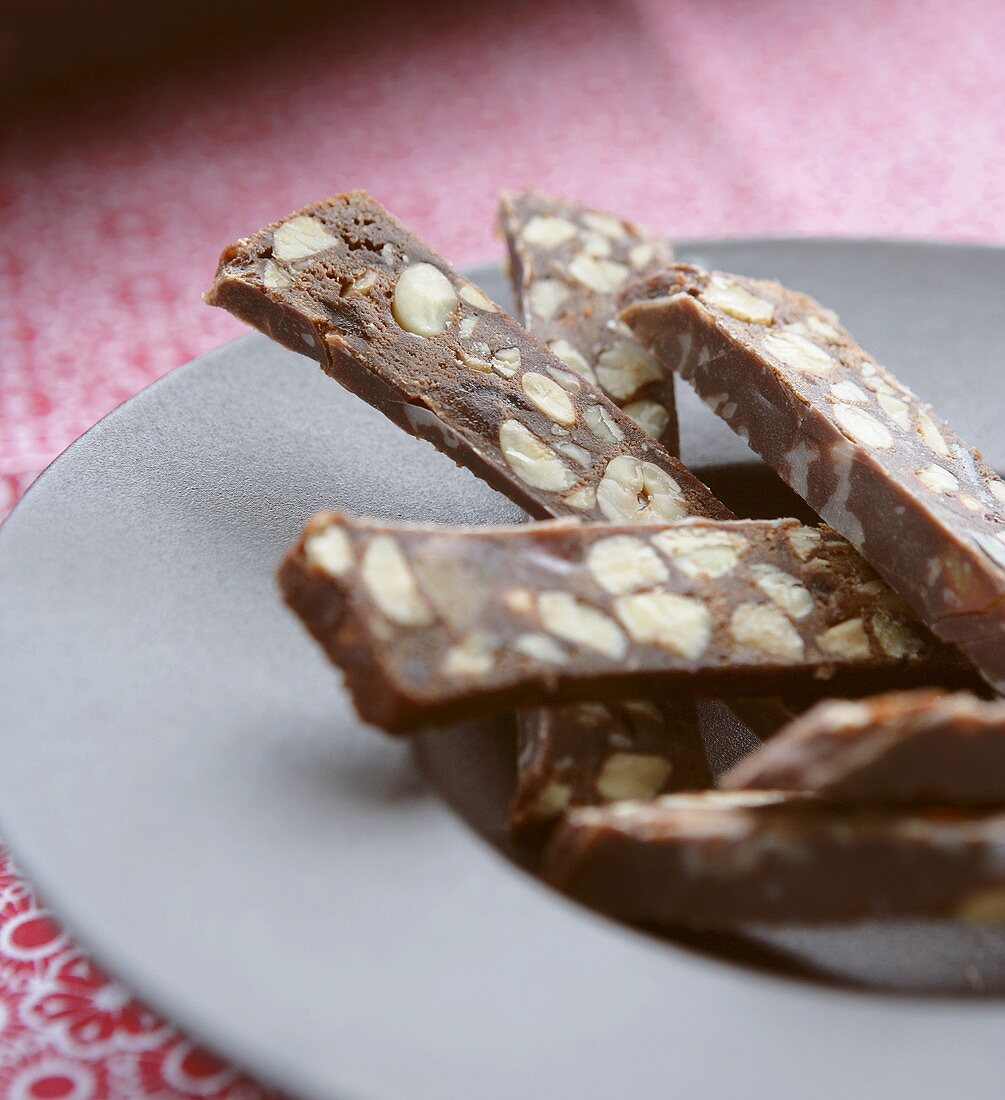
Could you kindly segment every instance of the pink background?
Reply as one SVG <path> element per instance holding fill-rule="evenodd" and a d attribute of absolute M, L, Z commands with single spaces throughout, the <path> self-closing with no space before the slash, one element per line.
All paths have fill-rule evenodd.
<path fill-rule="evenodd" d="M 619 0 L 588 4 L 517 0 L 507 4 L 367 5 L 366 14 L 314 23 L 278 49 L 263 47 L 155 76 L 142 88 L 55 112 L 34 114 L 4 138 L 0 170 L 0 516 L 49 461 L 95 420 L 159 375 L 240 332 L 237 322 L 199 302 L 223 244 L 319 196 L 351 187 L 366 187 L 458 264 L 498 256 L 492 220 L 497 189 L 534 183 L 620 212 L 677 236 L 790 233 L 907 235 L 1001 241 L 1005 232 L 1005 5 L 992 0 L 896 0 L 868 3 Z M 27 961 L 7 925 L 39 906 L 11 867 L 0 880 L 0 1094 L 16 1096 L 258 1096 L 257 1089 L 199 1054 L 90 967 L 49 923 L 31 923 Z"/>

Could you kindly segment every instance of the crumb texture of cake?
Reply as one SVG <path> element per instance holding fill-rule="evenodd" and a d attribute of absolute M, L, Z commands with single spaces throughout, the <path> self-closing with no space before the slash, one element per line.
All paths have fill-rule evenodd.
<path fill-rule="evenodd" d="M 628 290 L 622 317 L 667 370 L 679 372 L 711 409 L 726 421 L 808 504 L 856 547 L 940 637 L 959 646 L 997 691 L 1005 691 L 1005 482 L 921 400 L 863 350 L 833 314 L 808 297 L 771 282 L 679 265 Z"/>
<path fill-rule="evenodd" d="M 836 802 L 882 804 L 938 804 L 976 806 L 1005 805 L 1005 701 L 986 702 L 967 693 L 945 694 L 929 689 L 853 700 L 833 699 L 817 704 L 765 745 L 745 758 L 719 780 L 724 789 L 771 789 L 808 792 Z"/>
<path fill-rule="evenodd" d="M 518 706 L 635 697 L 673 691 L 689 695 L 757 695 L 798 688 L 810 693 L 864 692 L 923 684 L 973 683 L 972 670 L 949 648 L 937 642 L 844 540 L 794 521 L 691 521 L 645 527 L 563 521 L 511 527 L 461 529 L 396 525 L 326 513 L 312 520 L 280 569 L 286 598 L 343 671 L 361 716 L 392 731 Z"/>
<path fill-rule="evenodd" d="M 619 319 L 618 293 L 633 278 L 654 275 L 674 262 L 670 244 L 636 224 L 601 211 L 532 189 L 500 195 L 499 222 L 507 243 L 511 279 L 522 323 L 578 375 L 600 385 L 605 394 L 672 454 L 680 454 L 673 374 L 664 370 Z"/>
<path fill-rule="evenodd" d="M 934 917 L 993 923 L 1005 921 L 1005 814 L 917 809 L 910 812 L 833 806 L 807 797 L 768 791 L 713 791 L 662 796 L 654 801 L 575 809 L 557 826 L 545 854 L 545 877 L 565 893 L 610 915 L 651 927 L 729 929 L 747 922 L 807 923 Z"/>
<path fill-rule="evenodd" d="M 568 515 L 625 522 L 665 521 L 697 514 L 726 519 L 730 515 L 701 482 L 587 378 L 571 368 L 364 192 L 351 192 L 314 204 L 225 249 L 207 302 L 226 309 L 289 348 L 317 359 L 327 373 L 411 434 L 426 439 L 538 518 Z"/>
<path fill-rule="evenodd" d="M 516 838 L 533 841 L 567 809 L 579 806 L 610 803 L 630 799 L 647 799 L 668 791 L 704 789 L 713 784 L 699 730 L 694 703 L 683 699 L 626 699 L 621 701 L 572 703 L 562 707 L 525 709 L 518 714 L 517 787 L 510 815 L 511 831 Z"/>

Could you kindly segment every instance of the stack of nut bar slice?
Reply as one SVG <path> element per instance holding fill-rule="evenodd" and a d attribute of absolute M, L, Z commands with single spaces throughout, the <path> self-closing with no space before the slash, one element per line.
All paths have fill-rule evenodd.
<path fill-rule="evenodd" d="M 521 321 L 510 316 L 365 193 L 351 192 L 317 203 L 227 248 L 208 298 L 288 347 L 314 357 L 334 379 L 509 497 L 537 521 L 508 528 L 399 525 L 331 512 L 313 517 L 279 569 L 285 598 L 343 674 L 361 717 L 393 733 L 516 708 L 520 742 L 512 831 L 525 844 L 544 844 L 544 872 L 557 887 L 611 914 L 650 925 L 727 928 L 741 921 L 825 921 L 913 915 L 1005 920 L 1005 704 L 992 698 L 1005 687 L 1005 483 L 932 410 L 859 347 L 832 311 L 776 283 L 675 264 L 668 244 L 627 221 L 535 192 L 503 196 L 500 214 Z M 680 375 L 824 521 L 738 520 L 678 458 L 673 376 Z M 698 697 L 721 698 L 767 741 L 713 785 L 694 713 Z"/>

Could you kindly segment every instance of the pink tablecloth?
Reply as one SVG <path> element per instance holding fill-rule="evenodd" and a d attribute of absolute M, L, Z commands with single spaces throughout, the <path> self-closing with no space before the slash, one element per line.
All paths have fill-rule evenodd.
<path fill-rule="evenodd" d="M 0 516 L 46 463 L 100 416 L 162 373 L 238 333 L 237 323 L 199 303 L 221 245 L 317 196 L 347 187 L 366 186 L 459 264 L 499 254 L 491 224 L 496 190 L 532 183 L 612 208 L 676 235 L 803 232 L 1005 239 L 1005 6 L 993 0 L 893 0 L 843 3 L 623 0 L 577 5 L 555 0 L 516 0 L 506 4 L 370 5 L 364 27 L 354 4 L 344 7 L 352 26 L 311 27 L 296 39 L 159 77 L 141 90 L 25 124 L 0 153 Z M 0 1084 L 11 1097 L 257 1096 L 259 1092 L 135 1005 L 64 940 L 8 864 L 0 875 Z"/>

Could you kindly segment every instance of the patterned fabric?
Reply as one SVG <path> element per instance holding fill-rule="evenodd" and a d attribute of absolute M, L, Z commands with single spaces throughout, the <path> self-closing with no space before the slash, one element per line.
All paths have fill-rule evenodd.
<path fill-rule="evenodd" d="M 81 1100 L 194 1097 L 210 1100 L 260 1100 L 277 1095 L 255 1085 L 209 1053 L 200 1049 L 133 999 L 129 992 L 103 974 L 63 933 L 20 876 L 10 857 L 0 852 L 0 1095 L 10 1100 Z"/>
<path fill-rule="evenodd" d="M 10 508 L 38 471 L 94 421 L 159 375 L 240 332 L 237 323 L 200 303 L 222 244 L 316 197 L 352 186 L 365 186 L 459 264 L 501 254 L 492 230 L 496 191 L 533 184 L 616 210 L 677 236 L 803 232 L 1005 239 L 1005 6 L 992 0 L 894 0 L 823 5 L 801 1 L 610 0 L 602 5 L 513 0 L 507 4 L 369 5 L 365 21 L 336 5 L 328 26 L 313 22 L 302 35 L 190 70 L 156 75 L 144 88 L 33 120 L 5 138 L 0 158 L 0 515 Z M 0 1095 L 15 1097 L 259 1097 L 261 1093 L 142 1009 L 67 942 L 7 863 L 0 878 Z"/>

